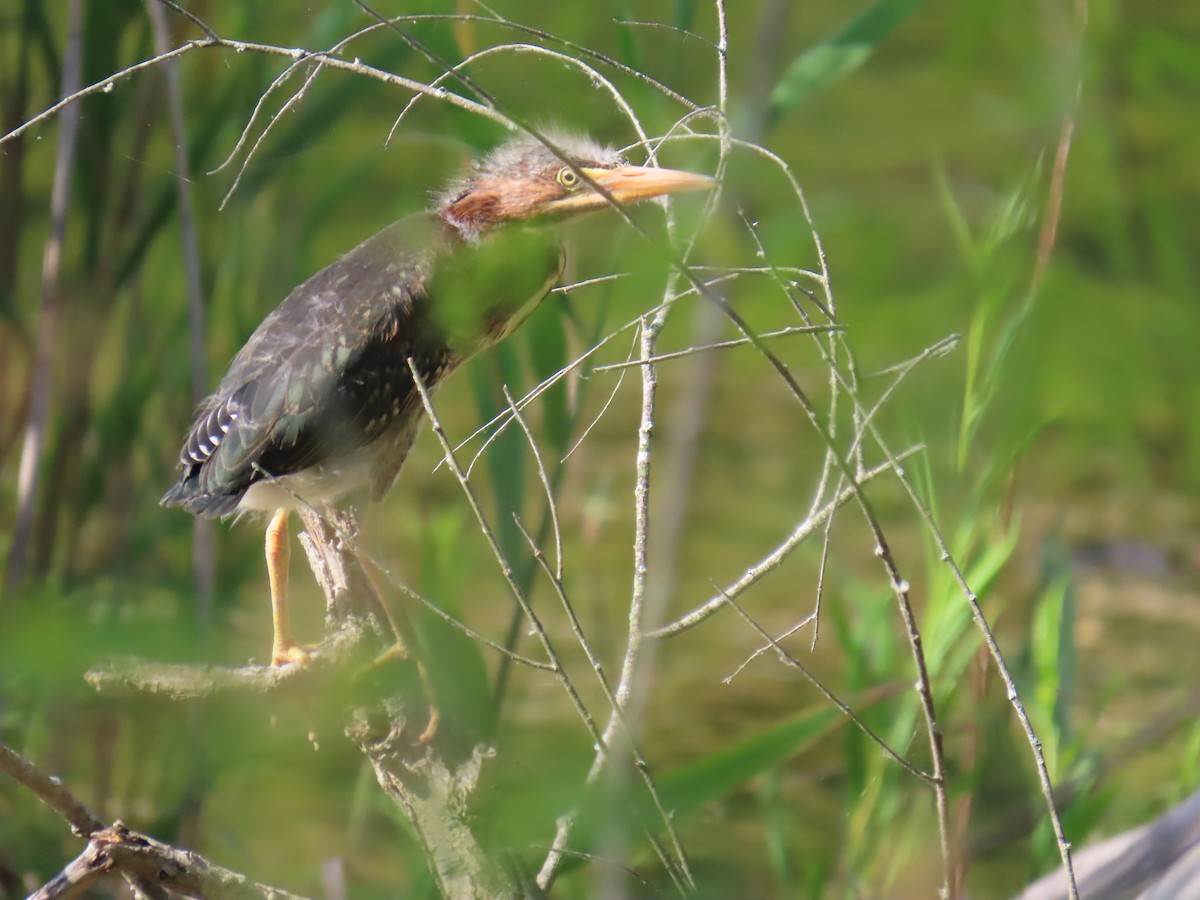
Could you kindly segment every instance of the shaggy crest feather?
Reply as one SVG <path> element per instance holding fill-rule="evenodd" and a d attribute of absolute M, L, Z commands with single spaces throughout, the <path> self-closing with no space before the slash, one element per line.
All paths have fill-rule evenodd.
<path fill-rule="evenodd" d="M 533 180 L 539 173 L 559 170 L 564 162 L 540 141 L 531 135 L 522 133 L 501 143 L 481 159 L 474 163 L 470 173 L 453 181 L 435 197 L 435 205 L 446 206 L 475 183 L 505 176 L 516 176 Z M 625 163 L 623 156 L 611 146 L 600 144 L 585 136 L 551 129 L 543 129 L 542 134 L 578 166 L 593 168 L 612 168 Z"/>

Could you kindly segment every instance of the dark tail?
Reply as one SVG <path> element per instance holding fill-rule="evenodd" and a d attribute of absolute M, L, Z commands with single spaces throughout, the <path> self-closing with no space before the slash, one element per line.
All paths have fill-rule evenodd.
<path fill-rule="evenodd" d="M 197 479 L 190 473 L 185 473 L 181 480 L 163 495 L 159 504 L 165 507 L 179 506 L 191 513 L 208 518 L 221 518 L 235 513 L 244 491 L 233 494 L 207 494 L 197 492 Z"/>

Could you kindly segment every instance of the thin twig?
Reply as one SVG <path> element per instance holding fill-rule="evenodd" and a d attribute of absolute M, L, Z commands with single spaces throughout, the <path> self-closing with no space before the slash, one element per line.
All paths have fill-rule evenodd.
<path fill-rule="evenodd" d="M 673 90 L 662 82 L 645 73 L 591 48 L 535 27 L 509 19 L 489 7 L 476 3 L 490 13 L 488 17 L 465 14 L 419 14 L 393 17 L 390 22 L 428 20 L 449 20 L 457 22 L 479 22 L 495 25 L 524 33 L 542 40 L 560 45 L 572 53 L 592 59 L 620 73 L 634 78 L 653 88 L 667 98 L 692 111 L 700 109 L 695 103 Z"/>
<path fill-rule="evenodd" d="M 518 517 L 516 525 L 528 543 L 537 562 L 549 579 L 566 612 L 571 629 L 589 662 L 613 713 L 616 717 L 635 767 L 643 781 L 666 830 L 671 834 L 673 843 L 678 843 L 678 837 L 674 835 L 674 825 L 671 815 L 666 809 L 650 771 L 649 766 L 630 730 L 604 671 L 603 665 L 587 637 L 568 597 L 560 573 L 552 570 L 543 552 Z M 547 861 L 553 853 L 561 861 L 562 855 L 572 855 L 564 846 L 555 851 L 553 847 L 547 848 Z M 585 780 L 584 788 L 585 792 L 593 786 L 600 773 L 598 767 L 590 782 Z M 578 812 L 577 808 L 568 812 L 565 817 L 572 821 Z M 548 890 L 552 881 L 552 873 L 542 886 Z M 603 735 L 595 734 L 593 740 L 603 741 Z M 647 836 L 653 840 L 653 836 L 647 832 Z M 542 877 L 539 873 L 539 885 Z"/>
<path fill-rule="evenodd" d="M 885 753 L 909 772 L 927 783 L 936 785 L 938 775 L 923 771 L 892 748 L 878 735 L 857 714 L 802 663 L 786 650 L 767 632 L 732 598 L 725 597 L 726 601 L 754 630 L 757 634 L 767 642 L 784 664 L 796 669 L 830 702 L 852 721 L 865 735 L 882 749 Z M 732 676 L 725 678 L 726 684 L 731 680 Z"/>
<path fill-rule="evenodd" d="M 543 459 L 532 431 L 517 408 L 507 385 L 503 385 L 503 392 L 512 415 L 526 437 L 544 491 L 555 547 L 555 578 L 561 581 L 563 572 L 563 550 L 562 537 L 554 491 L 547 473 Z"/>
<path fill-rule="evenodd" d="M 636 732 L 627 713 L 638 676 L 647 578 L 647 544 L 649 533 L 649 488 L 656 380 L 654 366 L 648 365 L 642 368 L 642 410 L 636 458 L 634 560 L 626 645 L 616 687 L 612 694 L 610 716 L 596 750 L 584 784 L 592 784 L 598 779 L 608 758 L 608 750 L 619 729 L 624 728 L 633 742 Z M 569 814 L 559 819 L 554 839 L 538 877 L 538 884 L 545 890 L 552 884 L 563 859 L 560 851 L 567 846 L 575 821 L 574 815 Z M 673 830 L 670 835 L 679 870 L 687 886 L 694 890 L 695 885 L 681 844 Z M 652 356 L 656 332 L 650 319 L 642 318 L 641 357 Z"/>
<path fill-rule="evenodd" d="M 617 396 L 624 383 L 625 370 L 622 370 L 612 387 L 606 399 L 599 410 L 587 425 L 580 430 L 579 436 L 563 456 L 561 462 L 565 463 L 575 453 L 606 414 Z M 635 334 L 626 357 L 627 361 L 631 361 L 638 336 Z M 599 371 L 597 368 L 593 368 L 593 372 Z"/>
<path fill-rule="evenodd" d="M 677 26 L 665 23 L 614 18 L 613 23 L 618 25 L 632 27 L 642 27 L 650 29 L 659 29 L 669 31 L 700 42 L 714 49 L 718 48 L 717 43 L 693 31 Z"/>
<path fill-rule="evenodd" d="M 103 823 L 98 816 L 64 786 L 61 780 L 44 772 L 40 768 L 5 744 L 0 743 L 0 771 L 32 791 L 42 802 L 65 820 L 76 835 L 86 836 L 102 828 Z"/>
<path fill-rule="evenodd" d="M 642 124 L 631 106 L 612 82 L 593 67 L 571 55 L 547 48 L 525 43 L 495 45 L 472 54 L 432 81 L 431 86 L 436 88 L 450 78 L 457 78 L 465 68 L 483 59 L 498 53 L 511 52 L 517 54 L 522 53 L 547 56 L 556 61 L 579 69 L 593 86 L 605 89 L 613 99 L 618 108 L 627 118 L 642 141 L 647 140 Z M 419 100 L 421 95 L 415 94 L 398 115 L 389 133 L 389 140 L 412 108 Z"/>
<path fill-rule="evenodd" d="M 0 137 L 0 144 L 12 140 L 87 96 L 111 90 L 112 86 L 140 72 L 194 51 L 213 48 L 290 58 L 299 61 L 307 60 L 318 61 L 331 68 L 350 72 L 411 91 L 426 94 L 511 128 L 512 122 L 496 110 L 444 89 L 433 88 L 422 82 L 400 76 L 365 64 L 360 61 L 348 61 L 320 52 L 224 38 L 189 41 L 164 54 L 160 54 L 125 68 L 86 87 L 71 92 L 61 100 L 6 134 Z"/>
<path fill-rule="evenodd" d="M 701 605 L 675 621 L 645 633 L 645 640 L 659 640 L 674 637 L 698 625 L 727 605 L 727 598 L 736 598 L 767 574 L 780 566 L 795 548 L 812 534 L 842 506 L 854 499 L 854 490 L 847 486 L 818 511 L 808 516 L 797 525 L 788 538 L 758 562 L 748 568 L 741 578 Z M 885 473 L 893 470 L 899 461 L 907 459 L 925 448 L 919 444 L 898 455 L 897 462 L 887 462 L 865 472 L 859 483 L 865 485 Z"/>
<path fill-rule="evenodd" d="M 196 15 L 171 0 L 153 0 L 156 2 L 170 9 L 194 24 L 204 33 L 206 37 L 212 40 L 219 40 L 218 36 L 215 31 Z"/>
<path fill-rule="evenodd" d="M 744 337 L 725 341 L 694 346 L 681 350 L 658 355 L 650 359 L 640 359 L 594 367 L 592 371 L 598 373 L 631 368 L 686 357 L 705 352 L 749 345 L 750 341 Z M 839 325 L 812 325 L 808 326 L 791 326 L 769 332 L 763 333 L 759 336 L 764 339 L 802 334 L 807 334 L 844 329 Z"/>
<path fill-rule="evenodd" d="M 118 821 L 109 828 L 56 777 L 50 775 L 5 744 L 0 743 L 0 771 L 24 786 L 67 822 L 76 835 L 89 838 L 89 849 L 59 875 L 32 896 L 39 900 L 76 895 L 85 885 L 112 871 L 120 873 L 142 895 L 159 900 L 168 897 L 165 888 L 172 888 L 190 895 L 229 898 L 233 900 L 301 900 L 295 895 L 251 882 L 244 876 L 212 864 L 194 852 L 178 849 L 131 831 Z"/>
<path fill-rule="evenodd" d="M 602 736 L 593 717 L 582 700 L 573 682 L 563 666 L 552 641 L 520 585 L 480 505 L 467 475 L 459 464 L 430 397 L 415 361 L 410 358 L 408 364 L 423 405 L 450 469 L 458 481 L 476 518 L 477 523 L 500 567 L 503 576 L 554 668 L 554 674 L 595 741 L 598 757 L 606 760 L 616 727 L 606 729 Z M 539 874 L 539 887 L 546 889 Z M 652 835 L 648 835 L 652 845 L 657 844 Z M 673 829 L 669 829 L 669 833 L 677 843 Z"/>

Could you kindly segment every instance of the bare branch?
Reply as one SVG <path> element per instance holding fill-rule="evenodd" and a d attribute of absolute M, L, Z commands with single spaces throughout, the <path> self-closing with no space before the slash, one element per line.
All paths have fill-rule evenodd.
<path fill-rule="evenodd" d="M 801 522 L 787 539 L 760 561 L 747 569 L 742 577 L 696 609 L 670 624 L 647 632 L 644 636 L 648 641 L 673 637 L 698 625 L 726 605 L 728 598 L 735 598 L 781 564 L 795 548 L 819 528 L 839 508 L 854 499 L 854 489 L 846 487 L 821 509 Z M 895 463 L 886 463 L 864 473 L 859 484 L 864 485 L 894 468 Z M 922 450 L 922 445 L 907 449 L 896 460 L 903 460 Z"/>
<path fill-rule="evenodd" d="M 4 744 L 0 742 L 0 770 L 30 790 L 47 806 L 67 821 L 74 833 L 83 837 L 102 828 L 103 824 L 96 814 L 72 794 L 59 779 L 44 772 L 30 761 Z"/>
<path fill-rule="evenodd" d="M 672 817 L 666 809 L 650 771 L 649 765 L 642 754 L 612 690 L 601 661 L 587 637 L 568 597 L 560 573 L 552 570 L 544 554 L 519 518 L 516 524 L 529 545 L 537 562 L 549 579 L 566 612 L 572 631 L 584 652 L 619 724 L 636 768 L 674 845 L 679 843 Z M 547 848 L 547 864 L 552 858 L 560 862 L 563 855 L 572 855 L 564 846 Z M 577 807 L 564 815 L 565 830 L 569 835 L 578 812 Z M 539 874 L 539 884 L 548 890 L 553 877 L 554 868 L 548 875 Z M 604 736 L 596 732 L 591 736 L 598 747 L 604 744 Z M 595 776 L 584 784 L 585 790 L 591 787 L 601 772 L 595 768 Z M 664 864 L 670 869 L 670 861 L 664 858 Z M 653 843 L 653 836 L 647 831 L 647 836 Z M 543 872 L 548 871 L 544 863 Z"/>
<path fill-rule="evenodd" d="M 655 368 L 651 365 L 642 366 L 642 410 L 636 461 L 634 562 L 626 647 L 616 689 L 612 694 L 609 720 L 597 745 L 593 761 L 585 780 L 585 785 L 595 784 L 608 760 L 608 750 L 619 729 L 624 729 L 633 743 L 636 732 L 628 712 L 638 679 L 647 578 L 647 544 L 649 536 L 649 486 L 656 385 Z M 563 859 L 562 851 L 568 844 L 575 820 L 574 812 L 560 818 L 554 839 L 538 877 L 538 884 L 545 890 L 552 885 Z M 682 845 L 673 829 L 668 831 L 680 875 L 689 889 L 696 887 Z M 640 345 L 642 360 L 652 356 L 657 329 L 653 320 L 643 317 Z M 674 871 L 670 861 L 664 857 L 663 861 L 669 871 Z"/>
<path fill-rule="evenodd" d="M 65 870 L 32 895 L 30 900 L 55 900 L 76 895 L 83 887 L 110 872 L 116 872 L 160 888 L 169 888 L 189 896 L 211 898 L 215 900 L 304 900 L 301 896 L 273 887 L 256 883 L 240 874 L 213 864 L 193 851 L 176 848 L 134 831 L 117 821 L 111 827 L 92 832 L 87 848 Z"/>
<path fill-rule="evenodd" d="M 164 54 L 160 54 L 121 70 L 86 87 L 73 91 L 58 102 L 1 137 L 0 144 L 12 140 L 85 97 L 95 93 L 107 92 L 116 84 L 139 72 L 196 50 L 215 48 L 290 58 L 297 61 L 312 60 L 332 68 L 350 72 L 415 92 L 424 93 L 512 128 L 512 121 L 494 109 L 441 88 L 435 88 L 421 82 L 381 70 L 356 60 L 350 61 L 321 52 L 223 38 L 207 39 L 188 42 Z"/>
<path fill-rule="evenodd" d="M 311 684 L 320 680 L 323 672 L 343 662 L 348 650 L 359 642 L 362 633 L 344 632 L 333 641 L 324 643 L 313 652 L 311 663 L 304 666 L 283 666 L 251 665 L 238 668 L 157 663 L 134 660 L 89 670 L 84 679 L 100 693 L 136 693 L 176 700 L 201 699 L 224 693 L 272 694 L 301 683 Z"/>
<path fill-rule="evenodd" d="M 757 634 L 765 640 L 785 664 L 796 669 L 831 703 L 852 721 L 864 734 L 881 748 L 885 753 L 909 772 L 927 783 L 936 784 L 937 775 L 924 772 L 892 748 L 879 736 L 843 701 L 838 697 L 802 663 L 789 653 L 731 598 L 725 597 L 728 604 L 735 609 Z M 731 680 L 731 676 L 725 679 L 727 684 Z"/>
<path fill-rule="evenodd" d="M 111 872 L 121 873 L 142 895 L 158 899 L 167 897 L 164 888 L 169 887 L 191 895 L 236 900 L 263 898 L 270 900 L 299 900 L 295 895 L 251 882 L 243 876 L 212 864 L 197 854 L 175 848 L 129 830 L 119 821 L 106 829 L 97 815 L 70 792 L 58 778 L 51 776 L 4 744 L 0 742 L 0 771 L 26 787 L 47 806 L 63 818 L 77 835 L 90 838 L 88 848 L 59 875 L 32 896 L 38 900 L 75 895 L 90 883 Z"/>
<path fill-rule="evenodd" d="M 215 31 L 196 15 L 171 0 L 152 0 L 170 9 L 179 15 L 185 18 L 194 24 L 211 40 L 219 40 L 218 36 Z"/>
<path fill-rule="evenodd" d="M 689 356 L 709 351 L 748 345 L 750 341 L 746 337 L 691 347 L 683 350 L 661 354 L 646 360 L 641 359 L 595 367 L 593 371 L 598 373 L 657 363 Z M 844 326 L 836 325 L 814 325 L 810 326 L 792 326 L 759 335 L 764 339 L 795 335 L 841 330 Z"/>

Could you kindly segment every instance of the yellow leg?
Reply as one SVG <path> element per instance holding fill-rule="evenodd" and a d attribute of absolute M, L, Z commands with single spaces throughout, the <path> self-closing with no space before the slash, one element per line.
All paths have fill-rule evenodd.
<path fill-rule="evenodd" d="M 291 632 L 288 602 L 288 576 L 290 557 L 290 549 L 288 527 L 288 509 L 280 508 L 275 513 L 266 531 L 265 550 L 271 593 L 274 635 L 271 662 L 271 666 L 281 666 L 290 663 L 303 664 L 309 660 L 309 654 L 297 644 Z"/>

